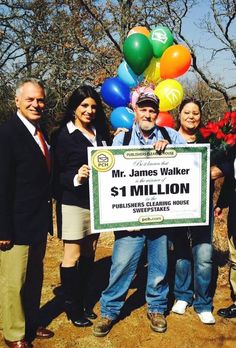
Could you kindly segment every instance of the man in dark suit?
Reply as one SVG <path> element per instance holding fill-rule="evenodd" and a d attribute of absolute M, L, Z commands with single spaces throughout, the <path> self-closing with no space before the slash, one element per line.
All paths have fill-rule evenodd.
<path fill-rule="evenodd" d="M 20 80 L 17 86 L 15 100 L 18 112 L 8 121 L 0 126 L 0 253 L 0 282 L 3 330 L 4 339 L 7 346 L 12 347 L 25 348 L 32 347 L 31 341 L 36 337 L 41 338 L 47 338 L 52 337 L 53 333 L 43 327 L 39 327 L 36 321 L 38 317 L 43 277 L 43 260 L 45 252 L 47 235 L 51 224 L 50 173 L 50 160 L 48 146 L 40 130 L 39 124 L 45 107 L 45 89 L 40 81 L 32 78 Z"/>
<path fill-rule="evenodd" d="M 230 263 L 230 282 L 232 293 L 233 304 L 228 307 L 219 309 L 217 314 L 225 318 L 236 318 L 236 144 L 229 152 L 230 173 L 226 176 L 223 184 L 221 190 L 218 201 L 216 205 L 215 212 L 215 217 L 222 217 L 222 208 L 229 208 L 228 215 L 227 225 L 228 231 L 229 259 Z"/>

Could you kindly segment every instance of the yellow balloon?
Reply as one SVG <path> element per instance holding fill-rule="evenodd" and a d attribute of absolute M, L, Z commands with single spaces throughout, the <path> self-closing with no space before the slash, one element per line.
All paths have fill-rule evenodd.
<path fill-rule="evenodd" d="M 160 75 L 160 58 L 157 58 L 153 57 L 150 62 L 147 68 L 145 69 L 144 74 L 146 81 L 151 82 L 149 83 L 153 83 L 156 85 L 161 80 Z"/>
<path fill-rule="evenodd" d="M 183 98 L 184 94 L 183 88 L 181 84 L 177 81 L 173 79 L 166 79 L 159 83 L 156 87 L 154 91 L 155 95 L 156 94 L 160 100 L 160 111 L 168 111 L 173 109 L 177 107 L 181 102 Z"/>

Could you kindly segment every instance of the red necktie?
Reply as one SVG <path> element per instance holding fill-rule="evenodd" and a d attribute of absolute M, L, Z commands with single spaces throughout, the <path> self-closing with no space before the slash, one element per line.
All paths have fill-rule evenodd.
<path fill-rule="evenodd" d="M 51 166 L 51 162 L 50 155 L 48 149 L 48 148 L 45 141 L 42 133 L 40 129 L 37 126 L 36 130 L 36 134 L 38 138 L 41 145 L 41 149 L 45 157 L 48 169 L 50 172 Z"/>

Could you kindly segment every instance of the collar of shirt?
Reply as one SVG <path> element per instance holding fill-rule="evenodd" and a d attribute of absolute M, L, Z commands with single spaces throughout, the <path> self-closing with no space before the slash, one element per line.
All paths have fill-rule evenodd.
<path fill-rule="evenodd" d="M 71 121 L 70 120 L 67 124 L 67 128 L 69 133 L 71 134 L 72 133 L 76 130 L 79 130 L 84 134 L 79 128 L 75 126 L 75 124 Z M 96 134 L 96 130 L 94 126 L 92 126 L 91 129 L 93 130 L 94 134 Z"/>
<path fill-rule="evenodd" d="M 154 126 L 153 130 L 152 131 L 149 135 L 148 138 L 144 138 L 143 134 L 140 128 L 138 123 L 136 123 L 134 127 L 135 132 L 140 142 L 144 144 L 148 144 L 148 145 L 153 143 L 153 139 L 154 140 L 156 141 L 158 138 L 158 131 L 157 127 Z"/>
<path fill-rule="evenodd" d="M 150 145 L 154 144 L 157 140 L 162 140 L 163 136 L 158 126 L 154 127 L 153 131 L 151 133 L 148 138 L 144 138 L 140 129 L 139 125 L 137 123 L 133 126 L 132 133 L 130 143 L 130 145 Z M 186 144 L 186 142 L 179 133 L 175 130 L 171 128 L 167 127 L 165 127 L 172 141 L 172 144 Z M 124 137 L 125 132 L 121 132 L 115 136 L 113 140 L 113 146 L 121 146 L 123 145 Z"/>
<path fill-rule="evenodd" d="M 35 134 L 36 136 L 36 127 L 29 121 L 18 111 L 17 110 L 17 115 L 19 118 L 23 123 L 34 138 Z"/>
<path fill-rule="evenodd" d="M 77 127 L 76 129 L 76 127 L 72 121 L 70 121 L 66 124 L 69 134 L 72 134 L 74 131 L 78 129 Z"/>

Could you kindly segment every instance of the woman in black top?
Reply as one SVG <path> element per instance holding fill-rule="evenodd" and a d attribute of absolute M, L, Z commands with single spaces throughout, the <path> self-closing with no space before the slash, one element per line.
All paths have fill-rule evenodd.
<path fill-rule="evenodd" d="M 65 115 L 60 128 L 55 134 L 52 147 L 53 148 L 55 163 L 55 176 L 56 196 L 61 205 L 62 229 L 62 239 L 64 243 L 64 253 L 62 263 L 60 267 L 60 272 L 62 288 L 61 288 L 65 303 L 65 310 L 69 319 L 76 326 L 88 326 L 92 324 L 89 319 L 95 319 L 96 317 L 91 308 L 87 307 L 84 301 L 87 278 L 91 270 L 94 260 L 95 252 L 99 234 L 91 234 L 90 225 L 89 196 L 89 186 L 88 179 L 90 170 L 88 166 L 87 148 L 91 146 L 99 146 L 110 145 L 110 136 L 107 117 L 106 118 L 99 95 L 92 86 L 83 86 L 76 89 L 69 98 Z"/>

